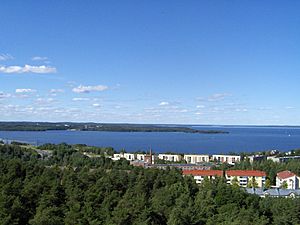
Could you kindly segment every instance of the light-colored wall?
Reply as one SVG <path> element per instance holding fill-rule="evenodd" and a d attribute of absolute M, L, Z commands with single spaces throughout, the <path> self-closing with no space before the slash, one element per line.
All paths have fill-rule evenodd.
<path fill-rule="evenodd" d="M 215 176 L 196 176 L 198 175 L 194 176 L 194 178 L 197 184 L 201 184 L 203 180 L 207 177 L 209 179 L 215 179 Z"/>
<path fill-rule="evenodd" d="M 184 160 L 188 163 L 196 164 L 197 163 L 205 162 L 209 162 L 209 155 L 200 155 L 193 154 L 189 155 L 184 155 Z"/>
<path fill-rule="evenodd" d="M 231 176 L 229 177 L 226 173 L 227 184 L 232 184 L 234 179 L 236 178 L 234 177 L 236 177 L 238 181 L 238 185 L 242 187 L 247 187 L 248 183 L 252 181 L 253 177 L 251 176 Z M 255 176 L 255 178 L 254 176 L 256 182 L 258 186 L 259 187 L 263 187 L 265 183 L 266 177 Z"/>
<path fill-rule="evenodd" d="M 240 156 L 232 155 L 212 155 L 212 160 L 215 160 L 220 162 L 225 163 L 225 162 L 232 165 L 236 163 L 236 162 L 240 162 L 241 158 Z"/>
<path fill-rule="evenodd" d="M 111 159 L 116 160 L 120 160 L 121 158 L 125 158 L 125 159 L 130 161 L 135 160 L 135 154 L 129 153 L 121 153 L 119 154 L 114 154 L 113 158 Z"/>
<path fill-rule="evenodd" d="M 272 160 L 274 162 L 280 162 L 280 159 L 274 156 L 269 156 L 268 155 L 267 160 Z"/>
<path fill-rule="evenodd" d="M 159 154 L 158 157 L 159 159 L 169 161 L 177 162 L 182 160 L 182 156 L 181 155 L 165 154 Z"/>
<path fill-rule="evenodd" d="M 114 154 L 112 160 L 120 160 L 122 156 L 121 154 Z"/>
<path fill-rule="evenodd" d="M 144 161 L 144 159 L 146 155 L 147 154 L 136 154 L 136 159 L 139 160 Z"/>
<path fill-rule="evenodd" d="M 129 161 L 131 161 L 135 160 L 135 154 L 129 153 L 124 153 L 124 158 Z"/>
<path fill-rule="evenodd" d="M 289 177 L 285 179 L 281 179 L 277 177 L 276 178 L 276 185 L 277 187 L 281 187 L 285 181 L 287 184 L 287 189 L 299 189 L 299 184 L 300 178 L 297 176 L 291 176 L 293 177 Z"/>

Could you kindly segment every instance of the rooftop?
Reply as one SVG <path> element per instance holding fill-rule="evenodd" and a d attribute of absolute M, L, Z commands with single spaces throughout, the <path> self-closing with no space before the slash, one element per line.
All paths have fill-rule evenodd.
<path fill-rule="evenodd" d="M 221 170 L 183 170 L 183 175 L 187 175 L 200 176 L 223 176 L 223 171 Z"/>
<path fill-rule="evenodd" d="M 285 170 L 287 171 L 282 171 L 278 173 L 277 172 L 277 177 L 281 179 L 285 179 L 293 176 L 296 176 L 296 174 L 295 174 L 290 171 Z"/>
<path fill-rule="evenodd" d="M 286 189 L 269 189 L 265 190 L 261 188 L 245 188 L 246 192 L 252 194 L 256 194 L 262 196 L 281 197 L 279 196 L 284 197 L 291 196 L 293 194 L 297 196 L 300 196 L 300 190 Z"/>
<path fill-rule="evenodd" d="M 264 171 L 252 170 L 227 170 L 226 173 L 228 176 L 251 176 L 262 177 L 266 176 L 266 173 Z"/>

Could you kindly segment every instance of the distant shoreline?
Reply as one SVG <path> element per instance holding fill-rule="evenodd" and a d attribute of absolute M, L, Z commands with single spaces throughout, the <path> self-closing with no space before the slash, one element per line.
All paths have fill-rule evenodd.
<path fill-rule="evenodd" d="M 195 129 L 185 126 L 150 125 L 136 124 L 113 124 L 91 123 L 59 123 L 37 122 L 0 122 L 0 131 L 52 131 L 56 130 L 77 131 L 93 131 L 116 132 L 176 132 L 189 133 L 212 134 L 226 134 L 230 132 L 220 130 L 203 130 Z"/>

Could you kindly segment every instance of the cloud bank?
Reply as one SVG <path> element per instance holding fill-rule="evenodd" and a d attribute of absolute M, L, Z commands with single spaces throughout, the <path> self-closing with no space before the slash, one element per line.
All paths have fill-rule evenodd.
<path fill-rule="evenodd" d="M 18 74 L 25 73 L 32 73 L 43 74 L 52 73 L 56 73 L 57 71 L 55 67 L 51 67 L 43 65 L 39 66 L 25 65 L 24 67 L 20 66 L 0 66 L 0 73 L 5 73 L 9 74 L 18 73 Z"/>
<path fill-rule="evenodd" d="M 37 91 L 33 89 L 32 89 L 16 89 L 15 92 L 18 93 L 33 93 Z"/>
<path fill-rule="evenodd" d="M 12 58 L 14 57 L 9 54 L 0 54 L 0 61 L 4 61 L 14 59 Z"/>
<path fill-rule="evenodd" d="M 98 92 L 104 91 L 108 89 L 108 87 L 103 85 L 91 86 L 85 86 L 81 85 L 77 87 L 72 89 L 73 92 L 78 93 L 83 93 Z"/>
<path fill-rule="evenodd" d="M 35 56 L 31 58 L 33 61 L 44 61 L 49 59 L 47 57 Z"/>

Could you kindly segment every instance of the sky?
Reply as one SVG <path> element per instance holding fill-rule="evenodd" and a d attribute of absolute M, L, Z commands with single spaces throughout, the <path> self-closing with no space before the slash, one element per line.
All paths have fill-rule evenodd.
<path fill-rule="evenodd" d="M 300 94 L 299 90 L 300 78 L 300 1 L 294 0 L 283 1 L 271 0 L 231 1 L 201 0 L 168 0 L 162 1 L 144 0 L 74 1 L 68 0 L 38 1 L 2 0 L 0 10 L 0 121 L 63 121 L 119 123 L 141 123 L 263 125 L 300 125 Z"/>

